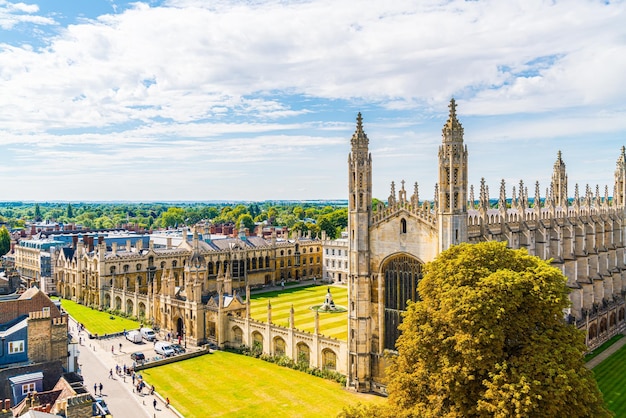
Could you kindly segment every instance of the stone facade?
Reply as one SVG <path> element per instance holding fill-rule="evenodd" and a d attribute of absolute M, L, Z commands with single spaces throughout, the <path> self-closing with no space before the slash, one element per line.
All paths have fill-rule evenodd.
<path fill-rule="evenodd" d="M 174 336 L 180 335 L 193 345 L 205 341 L 221 343 L 206 316 L 211 315 L 208 302 L 220 293 L 235 298 L 237 294 L 245 295 L 246 287 L 257 288 L 286 281 L 296 281 L 321 277 L 322 254 L 320 241 L 301 237 L 288 240 L 278 240 L 274 234 L 269 241 L 259 237 L 241 236 L 237 238 L 211 239 L 208 233 L 203 234 L 196 230 L 191 237 L 185 234 L 179 246 L 154 247 L 152 240 L 146 249 L 139 241 L 134 247 L 129 244 L 119 249 L 114 243 L 110 249 L 101 241 L 91 250 L 79 241 L 74 248 L 63 248 L 55 262 L 55 271 L 58 290 L 62 297 L 99 308 L 113 308 L 138 317 L 144 322 Z M 225 279 L 230 287 L 224 290 Z"/>
<path fill-rule="evenodd" d="M 464 131 L 456 116 L 456 103 L 451 100 L 449 117 L 444 126 L 439 154 L 438 182 L 433 202 L 420 201 L 417 182 L 409 198 L 403 180 L 398 191 L 394 182 L 387 203 L 371 208 L 372 160 L 369 150 L 369 140 L 363 130 L 362 119 L 359 114 L 348 161 L 349 175 L 349 222 L 348 226 L 349 282 L 348 385 L 355 390 L 384 393 L 385 352 L 394 350 L 402 315 L 408 300 L 417 300 L 417 284 L 422 276 L 422 266 L 452 245 L 462 242 L 506 241 L 511 248 L 526 248 L 530 254 L 549 260 L 567 276 L 572 305 L 565 319 L 586 331 L 588 347 L 595 347 L 625 328 L 624 314 L 626 287 L 625 221 L 626 193 L 626 153 L 623 147 L 617 161 L 613 197 L 609 198 L 608 186 L 601 197 L 599 186 L 594 192 L 587 186 L 582 197 L 576 184 L 573 200 L 568 199 L 566 167 L 559 150 L 553 169 L 552 181 L 544 197 L 540 195 L 539 183 L 535 184 L 534 199 L 529 199 L 527 188 L 520 181 L 518 194 L 513 187 L 512 198 L 506 197 L 506 184 L 502 181 L 497 204 L 490 200 L 488 188 L 483 179 L 476 201 L 473 189 L 468 186 L 468 152 L 463 140 Z"/>

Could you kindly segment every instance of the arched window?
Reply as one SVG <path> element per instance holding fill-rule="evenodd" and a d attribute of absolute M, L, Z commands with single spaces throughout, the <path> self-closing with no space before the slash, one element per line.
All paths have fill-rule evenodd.
<path fill-rule="evenodd" d="M 276 337 L 274 340 L 274 355 L 278 356 L 282 356 L 285 355 L 285 347 L 286 345 L 284 340 L 280 337 Z"/>
<path fill-rule="evenodd" d="M 330 349 L 324 349 L 322 352 L 322 368 L 325 370 L 336 370 L 336 354 Z"/>
<path fill-rule="evenodd" d="M 401 232 L 402 234 L 406 234 L 407 230 L 407 226 L 406 221 L 404 218 L 402 218 L 400 224 L 401 222 Z"/>
<path fill-rule="evenodd" d="M 417 290 L 419 280 L 422 278 L 422 264 L 416 259 L 412 257 L 404 255 L 398 255 L 385 261 L 382 270 L 385 285 L 384 288 L 384 348 L 394 350 L 396 341 L 400 334 L 398 327 L 402 321 L 402 314 L 406 309 L 407 300 L 416 301 L 420 299 Z"/>

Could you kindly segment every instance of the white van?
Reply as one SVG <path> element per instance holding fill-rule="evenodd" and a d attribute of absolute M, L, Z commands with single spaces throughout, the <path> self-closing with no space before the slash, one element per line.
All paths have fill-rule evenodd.
<path fill-rule="evenodd" d="M 126 339 L 134 343 L 141 343 L 142 341 L 142 335 L 139 331 L 135 330 L 131 331 L 126 332 Z"/>
<path fill-rule="evenodd" d="M 154 349 L 156 353 L 164 356 L 167 357 L 174 355 L 175 353 L 174 349 L 171 346 L 169 342 L 161 341 L 160 341 L 155 344 Z"/>
<path fill-rule="evenodd" d="M 148 341 L 154 341 L 156 338 L 156 333 L 150 328 L 141 328 L 140 331 L 142 338 Z"/>

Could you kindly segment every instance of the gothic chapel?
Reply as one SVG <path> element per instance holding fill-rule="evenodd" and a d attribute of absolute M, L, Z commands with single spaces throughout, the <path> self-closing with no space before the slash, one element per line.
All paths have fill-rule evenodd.
<path fill-rule="evenodd" d="M 489 240 L 506 241 L 511 248 L 526 248 L 530 254 L 549 260 L 568 277 L 572 305 L 565 319 L 586 332 L 588 347 L 595 347 L 624 329 L 624 295 L 626 291 L 626 273 L 624 233 L 626 194 L 626 155 L 624 146 L 617 161 L 613 198 L 609 198 L 607 185 L 602 198 L 598 185 L 594 193 L 588 185 L 582 197 L 576 184 L 573 199 L 568 198 L 566 167 L 559 150 L 548 191 L 542 199 L 537 181 L 533 200 L 529 201 L 527 187 L 520 181 L 518 194 L 513 186 L 511 198 L 506 198 L 506 186 L 502 179 L 497 204 L 491 205 L 488 188 L 482 179 L 477 201 L 468 185 L 468 151 L 463 142 L 463 128 L 457 118 L 455 100 L 449 103 L 449 116 L 442 130 L 442 143 L 439 148 L 438 181 L 433 202 L 419 200 L 417 182 L 409 198 L 403 180 L 397 193 L 393 181 L 387 203 L 372 209 L 372 159 L 369 149 L 369 140 L 363 129 L 362 118 L 359 112 L 348 159 L 349 183 L 348 245 L 349 251 L 348 386 L 357 391 L 386 393 L 383 381 L 385 365 L 384 355 L 387 350 L 395 350 L 395 343 L 399 335 L 398 327 L 408 300 L 417 300 L 417 285 L 422 275 L 422 266 L 453 245 L 463 242 L 475 243 Z"/>

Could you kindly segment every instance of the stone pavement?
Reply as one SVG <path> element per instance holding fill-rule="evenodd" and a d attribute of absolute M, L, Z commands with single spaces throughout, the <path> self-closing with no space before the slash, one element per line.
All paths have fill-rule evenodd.
<path fill-rule="evenodd" d="M 586 363 L 586 368 L 592 369 L 621 348 L 623 346 L 626 344 L 626 337 L 620 339 L 614 343 L 608 348 L 598 355 Z"/>

